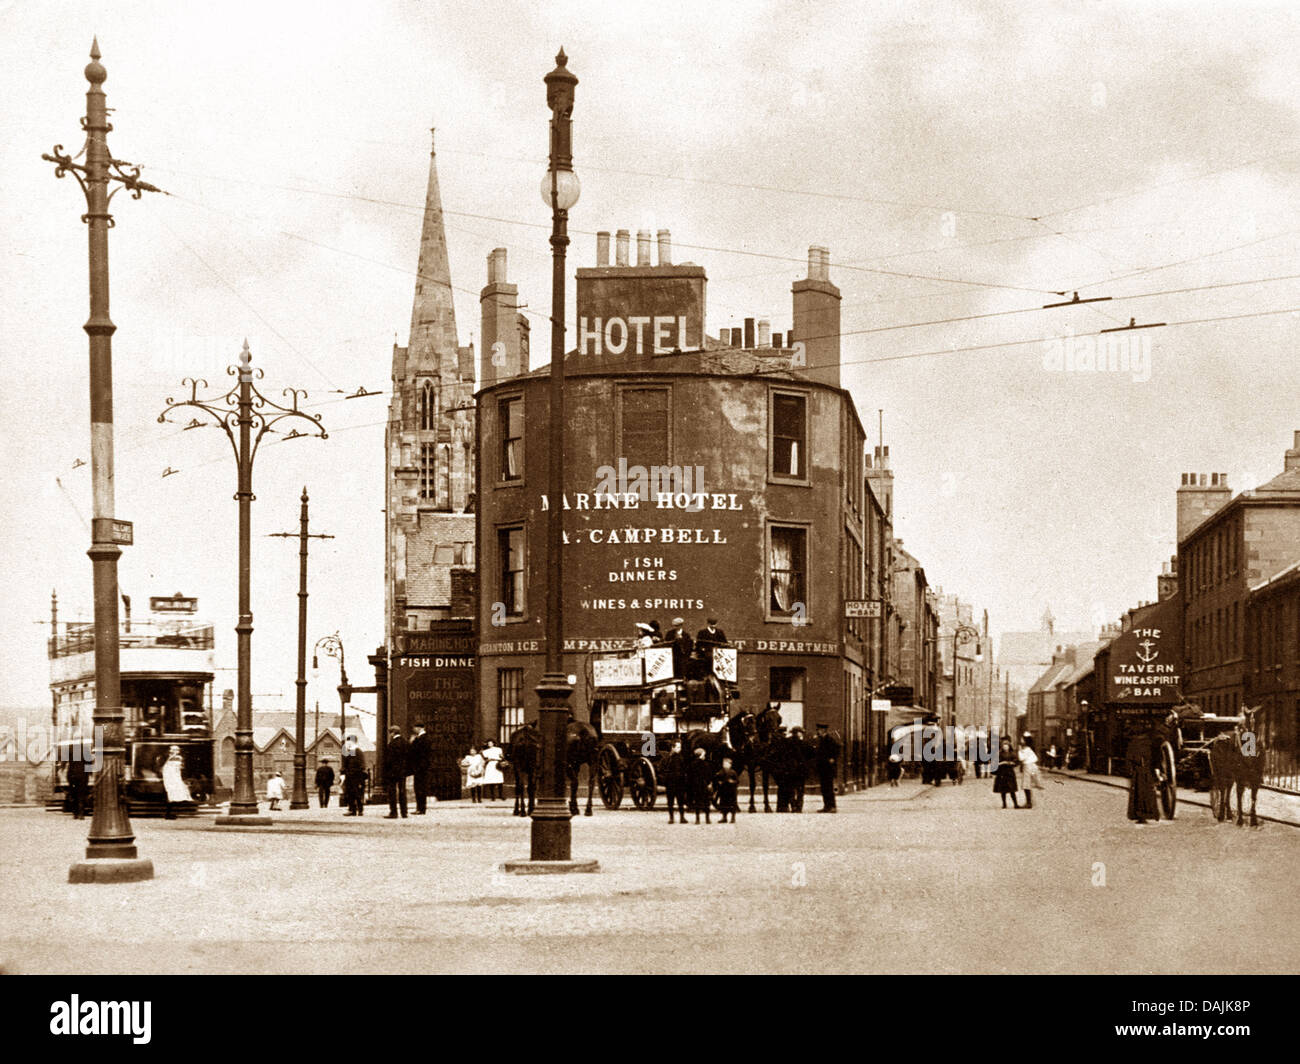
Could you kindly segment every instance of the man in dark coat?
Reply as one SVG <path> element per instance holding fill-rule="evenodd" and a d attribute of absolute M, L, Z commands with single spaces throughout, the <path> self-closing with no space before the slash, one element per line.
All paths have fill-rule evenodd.
<path fill-rule="evenodd" d="M 686 663 L 690 660 L 694 642 L 684 628 L 684 619 L 680 617 L 675 617 L 672 623 L 672 627 L 666 634 L 664 639 L 672 648 L 674 676 L 681 677 L 686 676 Z"/>
<path fill-rule="evenodd" d="M 814 746 L 807 741 L 804 730 L 801 726 L 797 725 L 791 729 L 788 747 L 789 770 L 790 812 L 802 813 L 806 789 L 808 767 L 815 755 Z"/>
<path fill-rule="evenodd" d="M 1129 742 L 1125 754 L 1130 776 L 1130 787 L 1127 816 L 1138 824 L 1144 824 L 1149 821 L 1158 821 L 1159 817 L 1152 760 L 1152 734 L 1149 727 L 1141 729 Z"/>
<path fill-rule="evenodd" d="M 66 775 L 67 781 L 67 805 L 76 820 L 84 819 L 86 798 L 88 790 L 88 776 L 85 755 L 85 743 L 70 747 L 71 758 L 68 762 Z"/>
<path fill-rule="evenodd" d="M 331 789 L 335 780 L 335 773 L 328 759 L 322 759 L 315 773 L 315 783 L 318 793 L 319 808 L 323 809 L 328 807 Z"/>
<path fill-rule="evenodd" d="M 662 763 L 658 766 L 659 777 L 664 785 L 668 807 L 670 824 L 674 823 L 674 810 L 679 813 L 678 823 L 686 824 L 689 793 L 689 783 L 686 764 L 680 740 L 674 742 L 671 751 L 662 759 Z"/>
<path fill-rule="evenodd" d="M 390 727 L 383 765 L 383 782 L 387 791 L 390 811 L 386 818 L 393 819 L 398 818 L 398 809 L 400 803 L 401 818 L 408 817 L 405 779 L 410 773 L 410 745 L 397 727 Z"/>
<path fill-rule="evenodd" d="M 344 815 L 353 816 L 364 815 L 365 798 L 368 775 L 363 754 L 355 736 L 347 736 L 342 749 L 343 797 L 348 807 L 348 812 Z"/>
<path fill-rule="evenodd" d="M 836 732 L 823 722 L 817 724 L 817 736 L 814 744 L 817 768 L 823 803 L 823 807 L 819 812 L 836 813 L 835 781 L 839 756 L 842 750 L 842 742 Z"/>
<path fill-rule="evenodd" d="M 710 786 L 714 773 L 707 759 L 707 752 L 702 748 L 696 748 L 689 760 L 687 771 L 691 797 L 691 803 L 694 810 L 696 824 L 700 823 L 700 815 L 703 811 L 706 824 L 711 824 L 711 805 Z"/>
<path fill-rule="evenodd" d="M 427 798 L 430 788 L 430 780 L 433 764 L 433 739 L 422 724 L 416 724 L 415 735 L 410 744 L 410 769 L 415 790 L 416 815 L 426 815 L 427 807 Z"/>

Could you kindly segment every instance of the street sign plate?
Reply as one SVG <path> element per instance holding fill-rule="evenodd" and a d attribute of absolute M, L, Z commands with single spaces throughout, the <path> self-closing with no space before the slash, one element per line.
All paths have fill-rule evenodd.
<path fill-rule="evenodd" d="M 892 703 L 886 699 L 871 699 L 871 711 L 879 713 L 888 713 L 892 708 Z"/>
<path fill-rule="evenodd" d="M 845 600 L 845 618 L 881 618 L 882 600 Z"/>
<path fill-rule="evenodd" d="M 133 545 L 133 524 L 129 521 L 112 518 L 93 518 L 92 538 L 97 542 L 108 542 L 118 545 Z"/>

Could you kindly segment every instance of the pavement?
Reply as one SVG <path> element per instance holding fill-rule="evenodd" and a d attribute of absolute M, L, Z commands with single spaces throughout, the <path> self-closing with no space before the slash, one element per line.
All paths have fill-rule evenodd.
<path fill-rule="evenodd" d="M 529 822 L 511 816 L 508 804 L 431 803 L 429 816 L 387 821 L 375 806 L 362 818 L 344 818 L 337 809 L 276 812 L 270 829 L 216 829 L 209 818 L 135 821 L 140 855 L 154 861 L 155 879 L 137 884 L 68 885 L 68 866 L 82 857 L 87 823 L 35 809 L 0 809 L 0 851 L 8 858 L 0 887 L 0 968 L 11 973 L 434 973 L 447 972 L 1116 973 L 1293 972 L 1300 949 L 1300 894 L 1294 890 L 1300 831 L 1271 821 L 1256 829 L 1218 823 L 1201 807 L 1180 805 L 1176 820 L 1142 827 L 1127 822 L 1122 790 L 1050 775 L 1031 810 L 1002 809 L 987 779 L 928 788 L 912 781 L 840 797 L 837 816 L 815 814 L 821 801 L 811 793 L 804 815 L 741 813 L 736 824 L 668 825 L 666 810 L 605 812 L 573 820 L 573 857 L 599 860 L 598 874 L 514 877 L 500 871 L 501 862 L 528 854 Z"/>
<path fill-rule="evenodd" d="M 1261 788 L 1256 795 L 1255 808 L 1257 817 L 1273 822 L 1300 827 L 1300 794 L 1268 788 Z M 1129 789 L 1129 781 L 1126 777 L 1092 774 L 1076 770 L 1045 769 L 1048 774 L 1083 780 L 1125 790 Z M 1177 791 L 1178 805 L 1187 804 L 1209 809 L 1209 796 L 1207 791 L 1198 791 L 1192 788 L 1178 787 Z M 1231 799 L 1233 819 L 1237 816 L 1238 800 L 1234 789 Z M 1250 793 L 1245 791 L 1246 820 L 1249 819 L 1251 804 Z"/>

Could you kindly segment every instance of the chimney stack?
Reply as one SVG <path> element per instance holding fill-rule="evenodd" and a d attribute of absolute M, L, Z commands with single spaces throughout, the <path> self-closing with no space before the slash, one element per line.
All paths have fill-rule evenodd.
<path fill-rule="evenodd" d="M 1284 459 L 1284 471 L 1289 472 L 1300 468 L 1300 431 L 1294 431 L 1294 446 L 1285 452 Z"/>
<path fill-rule="evenodd" d="M 666 229 L 659 229 L 657 233 L 658 255 L 658 266 L 667 266 L 672 265 L 671 242 L 670 231 Z"/>
<path fill-rule="evenodd" d="M 637 267 L 648 267 L 652 265 L 651 258 L 651 235 L 649 230 L 643 229 L 638 231 L 637 238 Z"/>
<path fill-rule="evenodd" d="M 479 356 L 479 382 L 482 387 L 502 379 L 519 375 L 525 368 L 521 323 L 523 318 L 518 311 L 518 287 L 507 282 L 507 249 L 497 247 L 487 257 L 487 284 L 480 293 L 482 341 Z"/>
<path fill-rule="evenodd" d="M 1181 484 L 1176 493 L 1176 537 L 1180 545 L 1187 536 L 1207 518 L 1230 501 L 1231 495 L 1227 475 L 1222 473 L 1209 474 L 1183 473 Z"/>
<path fill-rule="evenodd" d="M 599 231 L 597 234 L 597 267 L 608 267 L 610 264 L 609 260 L 610 256 L 610 235 L 609 231 Z"/>
<path fill-rule="evenodd" d="M 800 342 L 804 343 L 807 369 L 803 371 L 810 378 L 836 387 L 840 386 L 840 290 L 829 280 L 829 250 L 815 244 L 808 249 L 808 278 L 794 282 L 792 287 L 793 325 L 790 336 L 790 345 Z"/>
<path fill-rule="evenodd" d="M 630 234 L 628 230 L 624 229 L 618 229 L 616 235 L 616 256 L 615 265 L 619 267 L 627 267 L 629 264 L 629 256 Z"/>

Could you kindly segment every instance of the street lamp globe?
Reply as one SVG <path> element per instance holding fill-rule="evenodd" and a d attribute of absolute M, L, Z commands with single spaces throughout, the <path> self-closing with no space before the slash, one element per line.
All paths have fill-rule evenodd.
<path fill-rule="evenodd" d="M 542 180 L 540 190 L 543 202 L 554 210 L 569 210 L 579 201 L 580 185 L 577 175 L 570 169 L 553 169 L 547 171 Z"/>

